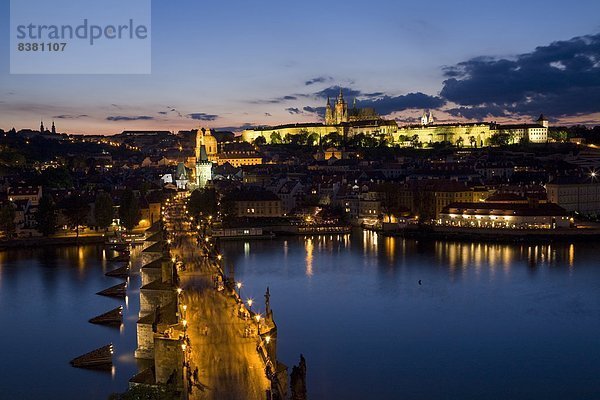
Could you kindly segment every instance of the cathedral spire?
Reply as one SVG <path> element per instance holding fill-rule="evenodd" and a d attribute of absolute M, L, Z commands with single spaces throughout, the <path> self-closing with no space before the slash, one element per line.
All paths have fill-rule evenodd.
<path fill-rule="evenodd" d="M 41 120 L 40 129 L 40 133 L 43 133 L 45 131 L 44 127 L 43 120 Z"/>
<path fill-rule="evenodd" d="M 344 103 L 344 101 L 342 87 L 340 87 L 340 90 L 338 98 L 338 102 L 340 103 Z"/>
<path fill-rule="evenodd" d="M 52 134 L 56 134 L 56 130 L 54 120 L 52 122 L 52 126 L 51 130 Z"/>

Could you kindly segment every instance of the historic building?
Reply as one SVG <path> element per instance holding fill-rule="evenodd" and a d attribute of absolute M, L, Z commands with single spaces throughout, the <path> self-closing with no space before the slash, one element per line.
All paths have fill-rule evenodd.
<path fill-rule="evenodd" d="M 211 129 L 202 128 L 198 130 L 196 137 L 196 144 L 198 147 L 198 140 L 200 141 L 200 145 L 204 145 L 207 158 L 210 162 L 218 162 L 218 144 L 217 140 L 213 134 Z"/>
<path fill-rule="evenodd" d="M 355 99 L 351 109 L 344 98 L 342 88 L 333 107 L 329 98 L 327 100 L 325 114 L 325 123 L 311 123 L 289 124 L 276 126 L 262 127 L 242 131 L 242 140 L 252 142 L 260 136 L 264 137 L 267 143 L 280 141 L 288 135 L 310 134 L 316 138 L 332 133 L 336 133 L 345 138 L 352 137 L 359 134 L 378 136 L 383 135 L 391 141 L 393 135 L 398 128 L 396 121 L 383 119 L 371 108 L 358 108 Z"/>
<path fill-rule="evenodd" d="M 505 125 L 493 123 L 468 123 L 436 124 L 433 114 L 430 110 L 422 115 L 420 125 L 411 125 L 398 128 L 393 135 L 395 143 L 406 146 L 415 146 L 426 147 L 438 142 L 449 142 L 459 147 L 482 147 L 490 145 L 492 136 L 497 135 L 506 135 L 509 143 L 519 143 L 524 140 L 534 143 L 546 143 L 548 139 L 548 121 L 542 114 L 534 124 L 509 124 Z"/>
<path fill-rule="evenodd" d="M 195 155 L 196 159 L 195 170 L 195 188 L 205 188 L 208 181 L 212 180 L 212 162 L 209 160 L 205 143 L 206 136 L 204 130 L 199 130 L 196 137 L 196 142 Z M 215 157 L 216 155 L 216 139 L 215 141 Z"/>
<path fill-rule="evenodd" d="M 389 143 L 402 146 L 429 147 L 436 143 L 448 142 L 460 147 L 482 147 L 491 145 L 493 135 L 506 135 L 509 143 L 519 143 L 524 140 L 534 143 L 546 143 L 548 139 L 548 121 L 542 114 L 536 123 L 503 125 L 494 123 L 463 123 L 437 124 L 431 111 L 424 112 L 420 119 L 420 124 L 399 127 L 395 120 L 387 120 L 378 115 L 374 108 L 357 108 L 355 99 L 350 109 L 341 89 L 334 105 L 328 97 L 325 109 L 325 123 L 303 123 L 261 127 L 242 131 L 242 139 L 247 142 L 252 142 L 262 136 L 267 143 L 279 142 L 289 135 L 308 134 L 317 138 L 332 133 L 336 133 L 345 138 L 351 138 L 356 135 L 362 134 L 387 139 Z"/>

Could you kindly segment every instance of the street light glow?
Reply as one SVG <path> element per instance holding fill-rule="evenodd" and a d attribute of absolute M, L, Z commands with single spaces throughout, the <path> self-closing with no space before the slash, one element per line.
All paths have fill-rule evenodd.
<path fill-rule="evenodd" d="M 248 299 L 247 302 L 249 307 L 252 307 L 253 301 L 253 299 Z"/>

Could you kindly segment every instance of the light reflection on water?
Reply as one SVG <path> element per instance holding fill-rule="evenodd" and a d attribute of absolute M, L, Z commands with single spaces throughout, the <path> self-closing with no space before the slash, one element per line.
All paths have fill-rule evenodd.
<path fill-rule="evenodd" d="M 592 355 L 600 352 L 600 267 L 592 244 L 511 244 L 439 241 L 384 237 L 373 232 L 357 232 L 352 235 L 299 237 L 282 240 L 223 243 L 222 250 L 236 267 L 236 278 L 243 281 L 247 296 L 260 299 L 267 285 L 271 288 L 271 301 L 279 331 L 279 356 L 288 366 L 295 363 L 302 352 L 308 361 L 308 390 L 311 399 L 345 398 L 474 399 L 587 398 L 600 392 L 600 359 Z"/>
<path fill-rule="evenodd" d="M 110 393 L 126 391 L 128 381 L 137 371 L 137 363 L 133 357 L 136 337 L 136 326 L 139 299 L 130 294 L 123 314 L 124 323 L 118 328 L 90 324 L 87 320 L 125 303 L 121 300 L 100 296 L 94 294 L 123 280 L 104 276 L 105 272 L 122 265 L 106 261 L 116 255 L 111 251 L 106 251 L 100 246 L 72 246 L 68 247 L 45 247 L 0 251 L 0 324 L 3 328 L 2 339 L 7 343 L 26 343 L 26 346 L 6 346 L 0 358 L 0 368 L 3 372 L 0 382 L 1 393 L 0 398 L 13 399 L 106 399 Z M 114 367 L 105 372 L 72 368 L 69 364 L 70 359 L 109 343 L 114 343 L 115 349 Z M 139 286 L 139 276 L 134 274 L 129 280 L 129 287 L 133 289 Z"/>

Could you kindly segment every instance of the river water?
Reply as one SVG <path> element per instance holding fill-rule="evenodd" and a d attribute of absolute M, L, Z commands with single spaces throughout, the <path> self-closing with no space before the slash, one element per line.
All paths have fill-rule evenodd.
<path fill-rule="evenodd" d="M 236 278 L 243 282 L 242 297 L 252 297 L 262 304 L 265 287 L 270 286 L 271 301 L 279 331 L 278 344 L 279 358 L 289 366 L 297 363 L 300 352 L 307 358 L 308 399 L 599 399 L 600 395 L 600 255 L 595 245 L 510 245 L 420 241 L 378 237 L 376 233 L 360 232 L 350 236 L 336 237 L 290 238 L 283 240 L 223 243 L 226 265 L 235 265 Z"/>
<path fill-rule="evenodd" d="M 265 310 L 263 294 L 268 285 L 279 331 L 278 343 L 279 359 L 291 367 L 303 353 L 308 365 L 309 399 L 596 399 L 600 394 L 600 256 L 595 245 L 514 245 L 418 241 L 378 237 L 375 233 L 357 232 L 350 236 L 301 237 L 247 242 L 223 242 L 225 268 L 234 271 L 236 279 L 243 282 L 242 297 L 255 299 L 254 310 Z M 131 276 L 127 302 L 99 296 L 94 293 L 122 281 L 104 276 L 104 272 L 121 265 L 106 261 L 113 255 L 96 246 L 0 251 L 0 335 L 3 345 L 0 361 L 0 399 L 106 399 L 109 393 L 126 390 L 128 380 L 139 368 L 132 355 L 136 343 L 135 324 L 139 307 L 139 275 Z M 72 368 L 67 362 L 76 356 L 111 342 L 115 345 L 115 367 L 113 372 L 98 372 Z M 124 325 L 119 330 L 87 323 L 87 319 L 124 304 Z"/>

